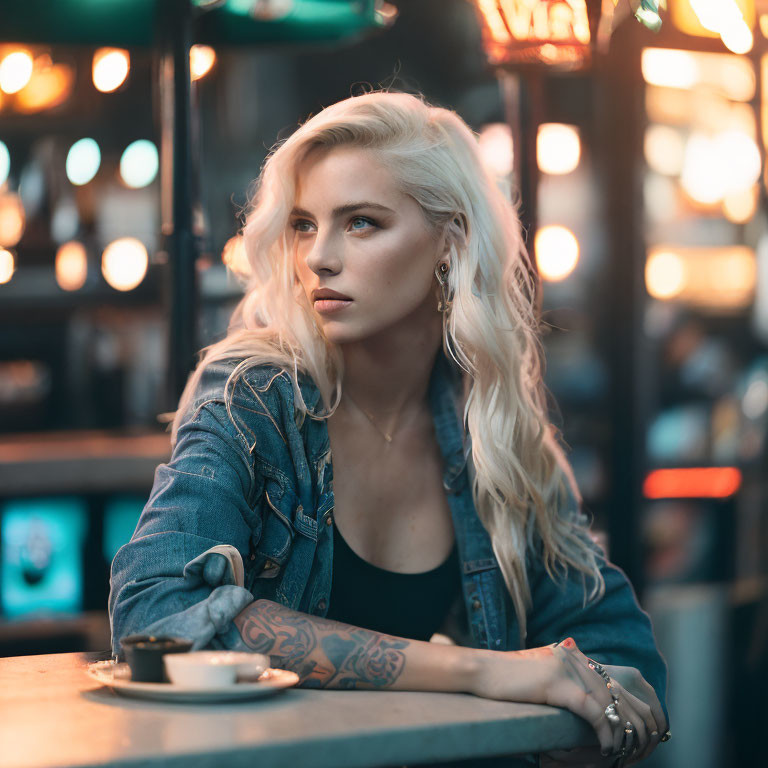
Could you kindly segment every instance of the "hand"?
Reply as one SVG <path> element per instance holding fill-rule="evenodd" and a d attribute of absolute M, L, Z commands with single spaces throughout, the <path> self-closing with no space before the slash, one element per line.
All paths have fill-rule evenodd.
<path fill-rule="evenodd" d="M 616 708 L 622 724 L 630 721 L 634 727 L 637 749 L 627 754 L 623 761 L 625 765 L 645 759 L 654 749 L 667 727 L 662 708 L 652 688 L 633 667 L 602 665 L 613 682 L 610 691 L 597 671 L 589 667 L 590 660 L 578 649 L 571 637 L 563 643 L 511 652 L 483 651 L 472 692 L 483 697 L 502 700 L 546 704 L 567 709 L 586 720 L 596 731 L 600 747 L 586 747 L 575 750 L 547 752 L 542 765 L 581 765 L 612 766 L 616 763 L 624 734 L 624 727 L 612 726 L 605 714 L 605 707 L 612 702 L 611 691 L 620 699 Z"/>
<path fill-rule="evenodd" d="M 584 700 L 593 699 L 602 710 L 597 719 L 593 713 L 597 711 L 593 704 L 585 704 L 585 708 L 592 716 L 585 717 L 596 730 L 603 753 L 605 749 L 606 732 L 612 735 L 611 754 L 605 756 L 594 747 L 580 747 L 573 750 L 557 750 L 545 753 L 541 757 L 541 768 L 554 768 L 578 766 L 600 768 L 613 766 L 616 762 L 624 734 L 623 724 L 628 721 L 635 727 L 635 747 L 619 762 L 622 766 L 640 762 L 649 756 L 668 727 L 663 712 L 654 690 L 635 668 L 622 666 L 601 665 L 611 681 L 611 689 L 607 689 L 603 676 L 589 666 L 591 661 L 577 647 L 571 637 L 562 643 L 552 647 L 553 656 L 557 657 L 573 680 L 583 684 L 581 696 Z M 573 693 L 558 680 L 556 675 L 550 690 L 548 703 L 559 706 L 553 702 L 560 696 L 571 697 Z M 611 693 L 618 698 L 616 709 L 623 726 L 611 725 L 604 712 L 606 705 L 612 702 Z M 566 703 L 566 708 L 573 709 Z"/>

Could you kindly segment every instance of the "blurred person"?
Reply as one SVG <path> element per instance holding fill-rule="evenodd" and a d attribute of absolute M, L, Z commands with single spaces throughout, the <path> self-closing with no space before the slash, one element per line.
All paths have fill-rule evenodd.
<path fill-rule="evenodd" d="M 592 537 L 570 466 L 547 414 L 536 297 L 540 287 L 522 238 L 519 214 L 481 163 L 476 134 L 451 110 L 429 105 L 422 95 L 376 90 L 329 105 L 272 148 L 256 181 L 241 232 L 248 268 L 241 273 L 245 291 L 223 339 L 204 348 L 173 415 L 171 460 L 158 466 L 152 491 L 131 540 L 112 561 L 109 607 L 114 655 L 121 659 L 120 637 L 138 632 L 191 638 L 194 647 L 268 653 L 274 666 L 295 670 L 303 687 L 470 692 L 480 697 L 562 706 L 589 721 L 600 746 L 543 753 L 540 765 L 621 765 L 641 761 L 669 736 L 666 703 L 667 671 L 649 620 L 624 572 L 610 562 Z M 448 642 L 428 642 L 443 631 Z"/>

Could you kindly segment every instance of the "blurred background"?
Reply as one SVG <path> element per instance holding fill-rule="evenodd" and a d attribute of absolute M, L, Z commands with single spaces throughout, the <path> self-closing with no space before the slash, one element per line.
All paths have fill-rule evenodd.
<path fill-rule="evenodd" d="M 552 417 L 561 428 L 595 534 L 631 580 L 670 668 L 668 704 L 674 737 L 646 763 L 659 766 L 745 766 L 757 764 L 757 738 L 768 717 L 762 694 L 768 683 L 767 521 L 768 337 L 768 236 L 766 222 L 768 118 L 768 0 L 592 0 L 211 0 L 28 1 L 0 12 L 0 656 L 108 649 L 109 564 L 119 547 L 129 540 L 152 485 L 154 468 L 170 455 L 169 437 L 157 414 L 173 410 L 197 349 L 222 337 L 241 290 L 235 275 L 245 270 L 238 238 L 239 215 L 270 146 L 328 104 L 377 86 L 422 93 L 430 102 L 456 110 L 477 133 L 484 157 L 504 190 L 520 203 L 529 248 L 543 281 L 542 305 Z"/>

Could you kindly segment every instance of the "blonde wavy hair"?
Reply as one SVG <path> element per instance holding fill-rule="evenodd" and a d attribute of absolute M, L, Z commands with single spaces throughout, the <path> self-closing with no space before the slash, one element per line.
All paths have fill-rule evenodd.
<path fill-rule="evenodd" d="M 544 567 L 554 581 L 559 567 L 566 578 L 569 566 L 581 572 L 586 604 L 586 576 L 595 580 L 589 598 L 600 599 L 606 587 L 586 532 L 586 517 L 580 512 L 581 498 L 555 428 L 548 418 L 543 372 L 544 358 L 535 299 L 540 288 L 523 240 L 518 212 L 482 163 L 476 135 L 454 111 L 429 105 L 422 96 L 381 88 L 334 103 L 304 122 L 291 136 L 276 143 L 267 155 L 247 204 L 241 234 L 248 267 L 238 275 L 246 292 L 233 312 L 226 337 L 200 350 L 201 360 L 188 381 L 171 425 L 172 443 L 206 364 L 226 359 L 242 359 L 230 375 L 225 390 L 250 367 L 267 363 L 278 366 L 292 379 L 299 418 L 327 418 L 334 413 L 342 395 L 343 359 L 340 349 L 321 333 L 297 276 L 287 237 L 288 222 L 295 198 L 297 167 L 314 147 L 364 147 L 391 172 L 400 189 L 417 201 L 434 233 L 447 232 L 450 243 L 448 285 L 453 307 L 443 315 L 443 349 L 460 367 L 467 394 L 462 423 L 472 438 L 473 497 L 477 513 L 488 534 L 517 614 L 522 646 L 527 635 L 526 616 L 532 602 L 525 564 L 526 546 L 534 551 L 534 533 L 539 537 Z M 309 375 L 320 391 L 325 414 L 309 414 L 298 384 L 299 371 Z M 569 487 L 578 508 L 569 508 Z"/>

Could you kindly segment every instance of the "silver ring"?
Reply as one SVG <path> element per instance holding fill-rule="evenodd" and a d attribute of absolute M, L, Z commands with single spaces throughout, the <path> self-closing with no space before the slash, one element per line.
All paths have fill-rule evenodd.
<path fill-rule="evenodd" d="M 614 701 L 605 707 L 604 713 L 609 722 L 613 726 L 621 724 L 621 719 L 616 710 L 616 702 Z"/>

